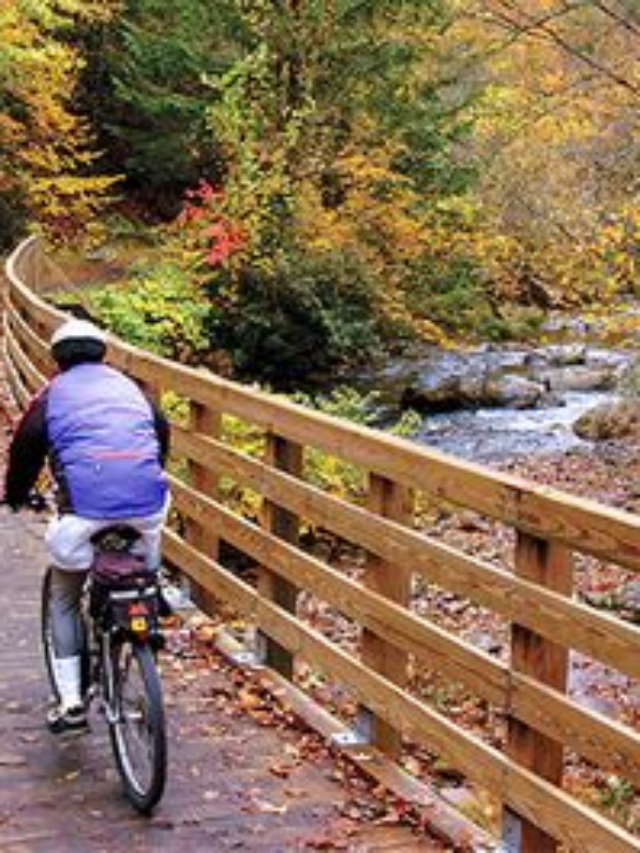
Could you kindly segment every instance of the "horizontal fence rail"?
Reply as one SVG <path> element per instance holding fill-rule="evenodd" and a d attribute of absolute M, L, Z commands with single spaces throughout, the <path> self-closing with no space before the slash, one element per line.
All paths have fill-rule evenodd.
<path fill-rule="evenodd" d="M 412 745 L 447 760 L 465 779 L 500 805 L 501 828 L 492 826 L 496 849 L 541 853 L 557 849 L 608 852 L 640 850 L 640 837 L 575 797 L 564 781 L 567 754 L 640 788 L 640 734 L 636 728 L 594 711 L 570 693 L 568 674 L 576 654 L 599 663 L 640 682 L 640 628 L 579 601 L 573 571 L 577 558 L 611 563 L 633 574 L 640 570 L 640 520 L 635 515 L 452 458 L 404 440 L 320 414 L 285 400 L 158 357 L 111 338 L 108 360 L 140 382 L 160 402 L 171 392 L 177 414 L 173 415 L 172 484 L 175 518 L 164 536 L 164 558 L 191 580 L 202 608 L 231 607 L 255 628 L 269 667 L 298 693 L 305 688 L 304 667 L 349 687 L 359 706 L 356 716 L 344 715 L 359 749 L 398 769 Z M 33 238 L 20 246 L 6 264 L 4 354 L 8 378 L 16 400 L 22 407 L 52 372 L 46 340 L 65 315 L 45 300 L 47 289 L 65 286 Z M 420 518 L 420 506 L 469 510 L 507 529 L 513 545 L 510 565 L 496 565 L 441 540 Z M 415 607 L 413 591 L 421 585 L 439 589 L 495 616 L 504 629 L 508 653 L 487 653 Z M 483 738 L 455 721 L 411 684 L 414 673 L 427 673 L 491 708 L 504 725 L 502 738 Z M 363 492 L 357 501 L 332 494 L 313 481 L 314 453 L 356 470 Z M 337 644 L 306 617 L 302 599 L 316 601 L 356 627 L 356 648 Z M 357 553 L 358 572 L 346 571 L 309 543 L 311 533 L 332 537 Z M 239 556 L 256 570 L 254 581 L 237 569 Z M 252 440 L 241 446 L 234 436 L 239 423 Z M 251 510 L 243 513 L 238 496 L 252 495 Z"/>

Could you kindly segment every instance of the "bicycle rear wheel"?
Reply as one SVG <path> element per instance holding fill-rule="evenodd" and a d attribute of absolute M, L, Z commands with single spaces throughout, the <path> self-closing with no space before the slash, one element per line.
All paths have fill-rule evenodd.
<path fill-rule="evenodd" d="M 108 689 L 110 711 L 108 718 L 112 745 L 118 770 L 123 782 L 126 796 L 137 811 L 147 815 L 161 799 L 166 782 L 167 750 L 162 689 L 153 654 L 149 646 L 123 641 L 113 646 L 111 652 L 112 679 Z"/>

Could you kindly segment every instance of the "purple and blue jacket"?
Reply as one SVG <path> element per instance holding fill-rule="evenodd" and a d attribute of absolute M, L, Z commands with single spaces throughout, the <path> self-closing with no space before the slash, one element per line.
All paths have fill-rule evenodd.
<path fill-rule="evenodd" d="M 47 458 L 58 488 L 57 497 L 59 510 L 92 519 L 119 519 L 144 517 L 160 510 L 165 502 L 168 488 L 163 466 L 169 443 L 169 424 L 159 409 L 147 399 L 135 383 L 117 370 L 101 363 L 81 363 L 57 375 L 33 401 L 16 430 L 9 451 L 9 460 L 5 483 L 5 501 L 15 507 L 25 504 Z"/>

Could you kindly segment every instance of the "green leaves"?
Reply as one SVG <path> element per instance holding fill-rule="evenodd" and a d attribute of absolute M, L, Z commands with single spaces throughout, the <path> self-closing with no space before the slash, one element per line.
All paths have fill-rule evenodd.
<path fill-rule="evenodd" d="M 214 4 L 191 0 L 175 3 L 168 0 L 133 0 L 102 37 L 101 51 L 90 55 L 91 68 L 101 83 L 100 90 L 92 90 L 93 108 L 103 128 L 103 140 L 114 167 L 126 171 L 132 186 L 151 208 L 163 214 L 176 215 L 183 190 L 203 177 L 215 180 L 222 171 L 218 141 L 207 128 L 206 111 L 212 97 L 210 82 L 219 79 L 237 58 L 244 42 L 244 29 L 237 5 L 233 0 L 220 0 Z"/>
<path fill-rule="evenodd" d="M 165 264 L 143 272 L 128 284 L 105 289 L 89 295 L 89 304 L 115 334 L 132 343 L 167 357 L 186 363 L 197 363 L 210 351 L 209 325 L 212 321 L 212 307 L 197 289 L 176 266 Z"/>

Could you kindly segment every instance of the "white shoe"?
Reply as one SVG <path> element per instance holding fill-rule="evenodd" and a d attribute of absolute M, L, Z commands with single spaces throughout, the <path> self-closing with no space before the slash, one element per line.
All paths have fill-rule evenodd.
<path fill-rule="evenodd" d="M 52 709 L 47 716 L 47 724 L 49 731 L 56 735 L 73 734 L 80 734 L 88 730 L 88 726 L 87 715 L 84 707 L 80 705 L 74 707 L 66 708 L 59 706 Z"/>

